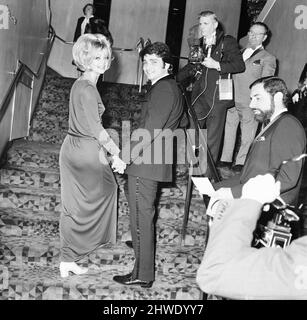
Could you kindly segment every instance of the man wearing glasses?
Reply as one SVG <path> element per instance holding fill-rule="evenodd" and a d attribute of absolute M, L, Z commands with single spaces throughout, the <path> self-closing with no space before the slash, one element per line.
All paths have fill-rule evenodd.
<path fill-rule="evenodd" d="M 276 66 L 276 58 L 271 54 L 265 50 L 263 44 L 267 40 L 269 31 L 268 27 L 263 22 L 255 22 L 250 28 L 248 35 L 248 42 L 246 47 L 243 51 L 242 56 L 245 63 L 245 70 L 244 72 L 233 75 L 234 83 L 234 96 L 235 106 L 229 109 L 228 108 L 225 126 L 224 143 L 222 155 L 220 161 L 221 167 L 230 167 L 232 163 L 233 155 L 236 139 L 236 134 L 239 123 L 241 130 L 241 142 L 239 150 L 234 163 L 233 169 L 235 173 L 239 173 L 243 167 L 250 146 L 256 134 L 258 123 L 255 119 L 252 111 L 249 107 L 250 99 L 250 91 L 249 86 L 256 80 L 263 77 L 275 75 Z"/>

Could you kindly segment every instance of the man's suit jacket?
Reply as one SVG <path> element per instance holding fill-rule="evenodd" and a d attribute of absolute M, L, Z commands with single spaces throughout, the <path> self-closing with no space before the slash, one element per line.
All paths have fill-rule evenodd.
<path fill-rule="evenodd" d="M 83 16 L 79 18 L 78 19 L 74 35 L 73 42 L 76 42 L 79 37 L 80 37 L 81 33 L 81 27 L 83 20 L 84 22 L 85 17 Z M 90 23 L 93 18 L 94 20 L 94 17 L 92 17 L 89 19 Z"/>
<path fill-rule="evenodd" d="M 221 200 L 210 231 L 207 247 L 202 261 L 197 273 L 197 282 L 202 290 L 207 293 L 235 299 L 307 299 L 307 236 L 296 239 L 285 249 L 277 248 L 252 248 L 251 243 L 256 224 L 261 212 L 262 204 L 254 200 L 246 199 L 238 199 L 234 200 Z M 294 271 L 301 266 L 305 266 L 305 273 L 298 274 Z M 300 287 L 301 281 L 305 284 L 305 288 Z"/>
<path fill-rule="evenodd" d="M 149 180 L 171 182 L 172 180 L 172 174 L 173 150 L 171 141 L 173 137 L 173 131 L 178 127 L 183 114 L 183 97 L 181 92 L 172 76 L 166 76 L 158 81 L 151 87 L 146 96 L 142 108 L 138 129 L 135 133 L 145 134 L 142 141 L 139 136 L 135 135 L 137 141 L 131 142 L 131 158 L 132 164 L 127 167 L 126 172 L 129 175 L 141 177 Z M 165 136 L 165 144 L 166 148 L 162 147 L 162 136 Z M 164 133 L 157 131 L 157 129 L 167 130 Z M 146 159 L 147 163 L 141 163 L 142 159 Z M 131 135 L 131 140 L 133 140 L 134 133 Z M 140 143 L 142 148 L 139 151 Z M 156 163 L 160 160 L 160 165 Z"/>
<path fill-rule="evenodd" d="M 277 169 L 284 160 L 287 160 L 306 152 L 306 137 L 305 132 L 300 122 L 293 116 L 287 113 L 283 113 L 259 138 L 255 139 L 251 146 L 243 168 L 241 174 L 215 184 L 215 190 L 224 187 L 230 187 L 234 198 L 241 198 L 243 184 L 251 178 L 260 174 L 275 173 Z M 277 175 L 276 179 L 281 182 L 281 196 L 283 200 L 290 204 L 296 203 L 301 182 L 303 161 L 288 163 L 282 166 L 280 171 Z"/>
<path fill-rule="evenodd" d="M 232 74 L 245 71 L 245 67 L 239 47 L 236 39 L 229 35 L 225 35 L 223 31 L 217 30 L 216 33 L 216 44 L 212 46 L 211 56 L 214 60 L 219 61 L 221 70 L 220 72 L 215 69 L 207 68 L 203 65 L 201 66 L 202 72 L 201 76 L 194 82 L 192 93 L 192 101 L 206 88 L 205 92 L 200 97 L 194 105 L 194 108 L 198 116 L 206 115 L 210 108 L 213 102 L 213 98 L 215 95 L 215 105 L 219 104 L 226 107 L 230 104 L 232 100 L 219 100 L 219 96 L 217 80 L 218 80 L 220 75 L 223 78 L 227 78 L 228 74 Z M 186 79 L 191 78 L 195 65 L 189 63 L 177 73 L 177 79 L 178 81 L 184 84 Z M 207 50 L 203 44 L 203 39 L 200 39 L 200 44 L 203 48 L 204 54 L 207 55 Z"/>
<path fill-rule="evenodd" d="M 244 104 L 248 108 L 250 101 L 250 91 L 249 86 L 256 80 L 262 77 L 271 76 L 275 75 L 276 65 L 276 58 L 271 54 L 264 49 L 257 49 L 252 55 L 252 56 L 245 61 L 245 71 L 241 73 L 234 74 L 233 78 L 234 82 L 234 99 L 236 103 Z"/>

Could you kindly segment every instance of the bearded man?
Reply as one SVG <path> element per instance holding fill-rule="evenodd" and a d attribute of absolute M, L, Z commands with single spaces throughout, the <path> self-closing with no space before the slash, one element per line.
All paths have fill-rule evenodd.
<path fill-rule="evenodd" d="M 287 112 L 288 92 L 285 82 L 281 79 L 276 77 L 265 77 L 257 80 L 249 86 L 251 90 L 250 95 L 251 99 L 250 106 L 254 113 L 256 120 L 263 124 L 261 132 L 255 138 L 251 146 L 241 173 L 229 179 L 215 184 L 214 186 L 217 192 L 219 198 L 240 198 L 242 193 L 242 186 L 251 178 L 268 173 L 272 173 L 281 184 L 281 197 L 287 203 L 292 204 L 296 204 L 301 183 L 303 162 L 289 162 L 283 165 L 282 162 L 288 160 L 305 152 L 306 144 L 306 136 L 303 128 L 300 122 L 293 116 Z"/>

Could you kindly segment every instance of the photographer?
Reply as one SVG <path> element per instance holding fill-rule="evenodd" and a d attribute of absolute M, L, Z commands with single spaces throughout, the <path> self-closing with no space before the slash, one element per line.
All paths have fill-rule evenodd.
<path fill-rule="evenodd" d="M 257 176 L 244 183 L 241 199 L 230 199 L 219 202 L 210 231 L 208 243 L 202 262 L 197 273 L 197 282 L 202 290 L 207 293 L 233 299 L 307 299 L 307 235 L 295 240 L 287 247 L 283 249 L 279 247 L 268 247 L 258 249 L 251 247 L 251 243 L 258 218 L 259 218 L 263 204 L 273 202 L 280 195 L 280 182 L 276 182 L 271 174 Z"/>
<path fill-rule="evenodd" d="M 232 91 L 232 83 L 231 74 L 242 72 L 245 70 L 245 65 L 241 55 L 237 41 L 231 36 L 225 34 L 214 12 L 210 11 L 204 11 L 199 14 L 199 29 L 201 36 L 199 40 L 199 49 L 203 54 L 203 58 L 196 64 L 192 61 L 179 71 L 177 75 L 177 81 L 184 87 L 189 85 L 192 79 L 194 82 L 191 97 L 191 103 L 194 109 L 201 129 L 207 128 L 207 143 L 214 162 L 218 159 L 221 141 L 222 140 L 227 108 L 233 106 Z M 193 120 L 190 128 L 194 128 Z"/>

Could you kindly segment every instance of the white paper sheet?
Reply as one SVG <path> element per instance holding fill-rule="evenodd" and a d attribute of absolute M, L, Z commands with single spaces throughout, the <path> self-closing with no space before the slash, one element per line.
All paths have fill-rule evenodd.
<path fill-rule="evenodd" d="M 214 194 L 215 190 L 212 185 L 210 181 L 207 177 L 192 177 L 192 180 L 198 190 L 201 194 L 205 194 L 210 196 Z"/>

